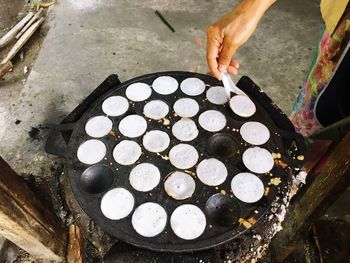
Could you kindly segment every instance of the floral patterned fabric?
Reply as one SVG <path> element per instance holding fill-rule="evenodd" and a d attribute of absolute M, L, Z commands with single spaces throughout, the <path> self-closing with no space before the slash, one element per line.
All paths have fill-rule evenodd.
<path fill-rule="evenodd" d="M 298 96 L 291 115 L 290 118 L 296 129 L 296 131 L 306 137 L 311 135 L 323 126 L 316 119 L 314 112 L 315 103 L 320 92 L 324 89 L 330 78 L 334 69 L 350 38 L 350 10 L 347 9 L 332 35 L 326 31 L 324 33 L 320 42 L 317 52 L 306 81 Z"/>

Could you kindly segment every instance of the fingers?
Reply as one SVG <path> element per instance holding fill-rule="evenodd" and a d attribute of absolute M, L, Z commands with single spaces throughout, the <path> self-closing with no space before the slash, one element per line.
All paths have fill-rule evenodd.
<path fill-rule="evenodd" d="M 221 39 L 215 29 L 216 28 L 209 27 L 207 33 L 207 61 L 209 69 L 212 75 L 216 77 L 217 79 L 221 80 L 221 71 L 226 70 L 231 74 L 236 75 L 238 74 L 239 62 L 231 58 L 237 49 L 228 39 L 229 38 L 224 39 L 223 43 L 221 43 Z"/>
<path fill-rule="evenodd" d="M 237 60 L 233 59 L 231 59 L 230 64 L 230 66 L 232 66 L 238 69 L 240 66 L 239 62 Z"/>
<path fill-rule="evenodd" d="M 240 65 L 239 64 L 237 60 L 233 59 L 230 62 L 230 63 L 227 69 L 228 72 L 233 75 L 237 75 L 238 73 L 238 69 Z"/>
<path fill-rule="evenodd" d="M 227 69 L 230 65 L 232 58 L 233 55 L 237 49 L 237 48 L 232 42 L 229 38 L 225 37 L 223 42 L 223 46 L 221 52 L 220 52 L 218 61 L 219 67 L 219 71 L 227 70 Z"/>
<path fill-rule="evenodd" d="M 206 53 L 207 57 L 207 61 L 210 72 L 217 78 L 221 81 L 221 75 L 218 69 L 218 66 L 217 59 L 219 55 L 221 44 L 219 38 L 218 38 L 214 28 L 210 27 L 209 26 L 207 33 L 207 51 Z"/>
<path fill-rule="evenodd" d="M 233 75 L 237 75 L 238 73 L 238 69 L 236 67 L 230 66 L 227 68 L 227 72 Z"/>
<path fill-rule="evenodd" d="M 218 50 L 215 46 L 208 43 L 207 60 L 208 66 L 210 71 L 214 76 L 220 80 L 221 80 L 221 76 L 219 70 L 218 71 L 218 66 L 216 54 L 218 54 Z"/>

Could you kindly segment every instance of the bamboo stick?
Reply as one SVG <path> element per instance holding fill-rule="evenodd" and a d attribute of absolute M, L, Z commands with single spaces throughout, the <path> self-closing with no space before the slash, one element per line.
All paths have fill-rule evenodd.
<path fill-rule="evenodd" d="M 19 22 L 8 32 L 0 39 L 0 48 L 2 48 L 6 46 L 15 39 L 15 38 L 17 34 L 34 15 L 32 12 L 30 12 Z"/>
<path fill-rule="evenodd" d="M 42 17 L 32 25 L 20 38 L 12 48 L 7 55 L 2 61 L 1 64 L 4 64 L 10 61 L 24 45 L 43 22 L 45 18 L 46 17 Z"/>
<path fill-rule="evenodd" d="M 43 16 L 44 16 L 45 12 L 44 14 L 44 9 L 42 8 L 41 7 L 37 13 L 35 13 L 35 14 L 31 19 L 22 29 L 16 36 L 15 38 L 18 39 L 22 36 L 27 29 L 37 20 Z"/>

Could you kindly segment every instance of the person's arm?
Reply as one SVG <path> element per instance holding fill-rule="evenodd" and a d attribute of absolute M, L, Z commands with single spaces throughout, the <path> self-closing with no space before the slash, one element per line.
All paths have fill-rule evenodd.
<path fill-rule="evenodd" d="M 207 31 L 207 61 L 210 71 L 216 78 L 221 79 L 220 72 L 226 70 L 232 74 L 237 74 L 239 65 L 237 61 L 231 58 L 233 55 L 240 46 L 245 43 L 254 31 L 258 23 L 265 12 L 276 0 L 242 0 L 232 11 L 209 27 Z"/>

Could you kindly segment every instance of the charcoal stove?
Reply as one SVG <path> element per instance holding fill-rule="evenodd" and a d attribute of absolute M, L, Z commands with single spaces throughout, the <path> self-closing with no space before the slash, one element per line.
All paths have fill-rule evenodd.
<path fill-rule="evenodd" d="M 75 196 L 79 204 L 89 217 L 99 226 L 117 239 L 136 246 L 156 251 L 177 252 L 197 251 L 215 247 L 231 240 L 240 235 L 261 218 L 270 207 L 277 193 L 287 186 L 296 170 L 299 170 L 304 161 L 305 145 L 303 137 L 294 132 L 294 128 L 287 117 L 249 77 L 242 77 L 237 84 L 254 102 L 257 110 L 251 118 L 242 118 L 232 112 L 228 105 L 214 105 L 207 101 L 205 93 L 191 97 L 197 101 L 200 106 L 199 112 L 193 119 L 200 130 L 199 136 L 190 143 L 201 153 L 199 162 L 205 158 L 216 157 L 224 163 L 229 174 L 225 182 L 215 188 L 202 184 L 195 175 L 195 167 L 185 170 L 195 177 L 196 191 L 190 198 L 183 200 L 174 200 L 165 193 L 163 185 L 165 177 L 176 170 L 165 157 L 173 146 L 180 143 L 161 122 L 149 119 L 147 131 L 158 128 L 169 134 L 171 144 L 162 154 L 149 153 L 144 148 L 140 159 L 133 165 L 120 165 L 113 160 L 112 151 L 117 143 L 124 139 L 117 129 L 119 121 L 130 114 L 142 114 L 143 105 L 152 100 L 162 100 L 169 105 L 170 111 L 167 117 L 172 125 L 181 118 L 172 111 L 172 106 L 178 98 L 190 97 L 177 88 L 173 94 L 165 96 L 154 92 L 146 101 L 130 103 L 129 111 L 118 117 L 110 117 L 113 122 L 113 132 L 99 139 L 108 147 L 105 158 L 93 166 L 82 163 L 77 158 L 77 148 L 85 141 L 91 139 L 85 132 L 85 124 L 92 116 L 105 115 L 100 107 L 104 100 L 111 96 L 125 96 L 125 89 L 133 83 L 142 82 L 151 86 L 153 81 L 160 76 L 171 76 L 179 83 L 188 78 L 197 78 L 203 81 L 207 88 L 211 86 L 222 86 L 221 82 L 212 77 L 196 73 L 182 72 L 161 72 L 138 77 L 121 84 L 116 75 L 110 76 L 71 113 L 58 125 L 52 129 L 45 146 L 47 152 L 66 158 L 68 178 Z M 232 193 L 230 183 L 233 176 L 240 172 L 248 172 L 241 159 L 242 152 L 252 146 L 242 140 L 238 132 L 240 127 L 247 121 L 259 121 L 267 126 L 271 134 L 269 141 L 261 146 L 270 152 L 280 154 L 273 168 L 269 173 L 257 175 L 264 184 L 265 194 L 257 203 L 245 203 L 237 199 Z M 131 192 L 135 199 L 134 209 L 143 203 L 154 202 L 163 206 L 168 214 L 167 226 L 161 233 L 151 238 L 139 235 L 133 228 L 131 224 L 132 213 L 120 220 L 112 220 L 105 217 L 100 208 L 101 200 L 105 193 L 116 187 L 122 187 Z M 172 212 L 181 204 L 193 204 L 199 207 L 205 215 L 207 223 L 203 234 L 192 240 L 184 240 L 175 235 L 170 226 L 169 219 Z M 161 172 L 161 180 L 157 187 L 146 193 L 137 191 L 131 187 L 128 178 L 132 168 L 143 161 L 155 164 Z M 203 130 L 198 123 L 198 116 L 203 112 L 210 109 L 218 110 L 223 113 L 227 120 L 227 127 L 216 133 Z M 142 146 L 142 136 L 132 139 Z M 89 180 L 81 180 L 87 173 Z"/>

